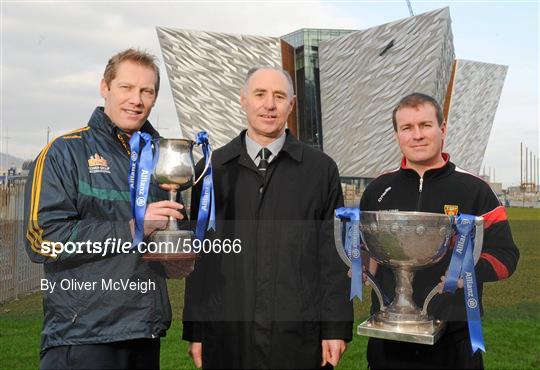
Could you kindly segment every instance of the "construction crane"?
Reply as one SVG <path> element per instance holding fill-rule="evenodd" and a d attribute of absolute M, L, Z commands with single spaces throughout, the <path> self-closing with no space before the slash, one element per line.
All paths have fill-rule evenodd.
<path fill-rule="evenodd" d="M 410 15 L 410 16 L 414 16 L 414 15 L 411 4 L 409 0 L 406 0 Z"/>

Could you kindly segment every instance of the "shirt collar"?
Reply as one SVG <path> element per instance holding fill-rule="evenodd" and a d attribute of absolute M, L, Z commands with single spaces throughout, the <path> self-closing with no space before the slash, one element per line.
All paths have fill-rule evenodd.
<path fill-rule="evenodd" d="M 243 131 L 229 143 L 222 147 L 221 157 L 216 163 L 223 164 L 227 163 L 229 161 L 242 155 L 242 153 L 247 153 L 244 136 L 246 136 L 247 129 Z M 303 144 L 296 139 L 287 128 L 283 137 L 285 138 L 283 146 L 280 151 L 282 151 L 290 156 L 294 160 L 301 163 L 303 156 Z"/>
<path fill-rule="evenodd" d="M 269 163 L 276 157 L 283 147 L 287 135 L 284 131 L 280 136 L 271 143 L 265 147 L 272 153 L 268 159 Z M 263 147 L 258 143 L 251 138 L 249 136 L 246 131 L 245 139 L 246 149 L 249 156 L 254 162 L 260 151 Z"/>
<path fill-rule="evenodd" d="M 450 156 L 448 153 L 444 152 L 442 152 L 441 155 L 444 161 L 444 162 L 441 166 L 437 167 L 430 168 L 429 170 L 434 169 L 442 168 L 449 162 Z M 402 157 L 402 158 L 400 167 L 403 169 L 411 169 L 411 168 L 407 166 L 407 160 L 405 156 Z"/>
<path fill-rule="evenodd" d="M 456 166 L 450 161 L 450 155 L 443 151 L 442 155 L 444 162 L 441 166 L 424 171 L 423 179 L 430 178 L 437 178 L 444 177 L 453 172 Z M 407 162 L 405 157 L 403 155 L 400 168 L 403 173 L 408 174 L 414 177 L 420 177 L 418 173 L 413 169 L 407 166 Z"/>

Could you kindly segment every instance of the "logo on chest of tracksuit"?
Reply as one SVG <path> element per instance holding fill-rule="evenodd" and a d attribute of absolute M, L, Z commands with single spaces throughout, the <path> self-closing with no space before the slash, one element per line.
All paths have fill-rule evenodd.
<path fill-rule="evenodd" d="M 391 190 L 391 187 L 387 187 L 384 191 L 380 196 L 378 199 L 378 203 L 381 203 L 386 194 Z"/>
<path fill-rule="evenodd" d="M 98 173 L 106 173 L 110 174 L 110 168 L 106 159 L 101 156 L 97 153 L 89 157 L 88 162 L 89 174 Z"/>
<path fill-rule="evenodd" d="M 456 205 L 444 205 L 444 213 L 447 215 L 451 216 L 455 216 L 458 214 L 459 210 L 458 206 Z"/>

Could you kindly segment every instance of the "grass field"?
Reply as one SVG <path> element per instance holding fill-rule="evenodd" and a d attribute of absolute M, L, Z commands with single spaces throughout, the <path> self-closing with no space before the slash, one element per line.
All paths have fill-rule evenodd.
<path fill-rule="evenodd" d="M 484 297 L 485 315 L 483 321 L 483 326 L 487 352 L 484 357 L 485 367 L 489 369 L 540 369 L 540 296 L 539 292 L 540 240 L 540 209 L 509 208 L 508 212 L 515 241 L 521 251 L 521 256 L 517 271 L 509 280 L 484 285 Z M 37 369 L 39 361 L 38 357 L 42 319 L 41 294 L 36 293 L 0 306 L 0 369 Z M 183 281 L 169 281 L 169 289 L 173 306 L 174 321 L 172 327 L 162 342 L 161 364 L 163 369 L 193 368 L 190 360 L 187 355 L 187 343 L 180 341 L 181 327 L 179 319 L 181 314 L 183 298 Z M 365 351 L 367 341 L 365 337 L 355 336 L 343 358 L 339 369 L 366 368 Z M 368 299 L 364 299 L 364 303 L 355 302 L 355 311 L 356 325 L 368 316 Z M 366 289 L 365 298 L 369 294 Z"/>

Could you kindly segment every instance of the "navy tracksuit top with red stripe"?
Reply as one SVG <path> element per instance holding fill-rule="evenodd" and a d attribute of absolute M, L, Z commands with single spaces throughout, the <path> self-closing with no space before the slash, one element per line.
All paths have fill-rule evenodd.
<path fill-rule="evenodd" d="M 483 283 L 507 278 L 514 272 L 519 258 L 519 252 L 513 240 L 505 210 L 488 184 L 481 179 L 456 167 L 449 159 L 448 154 L 443 153 L 445 163 L 442 167 L 426 171 L 422 179 L 414 169 L 406 168 L 404 159 L 400 168 L 377 177 L 367 186 L 360 203 L 360 210 L 365 211 L 389 210 L 431 212 L 436 213 L 445 213 L 445 207 L 455 210 L 457 205 L 457 212 L 484 217 L 484 236 L 481 256 L 475 268 L 479 295 L 481 301 Z M 466 312 L 463 297 L 463 289 L 459 289 L 454 293 L 437 294 L 428 306 L 428 313 L 436 318 L 449 321 L 445 333 L 460 332 L 467 336 Z M 413 297 L 417 305 L 421 308 L 427 295 L 445 273 L 450 261 L 450 251 L 439 263 L 417 272 L 413 282 Z M 376 277 L 382 286 L 383 291 L 392 299 L 394 295 L 395 283 L 393 273 L 387 268 L 379 266 Z M 372 295 L 372 312 L 379 310 L 377 298 Z"/>

